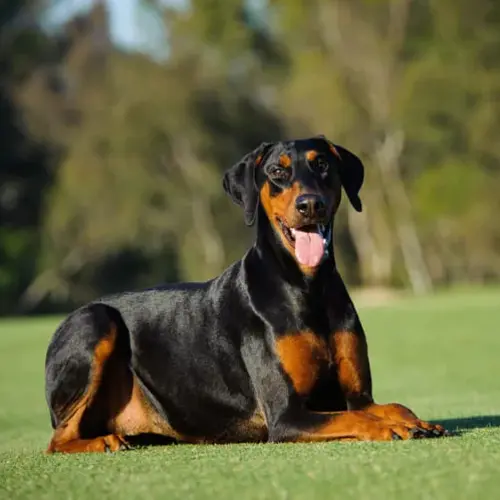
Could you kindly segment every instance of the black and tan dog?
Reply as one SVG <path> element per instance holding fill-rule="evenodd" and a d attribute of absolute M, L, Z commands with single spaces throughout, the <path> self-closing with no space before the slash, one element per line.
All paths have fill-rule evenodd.
<path fill-rule="evenodd" d="M 243 207 L 248 226 L 257 221 L 257 241 L 242 259 L 210 282 L 178 284 L 108 297 L 85 306 L 72 313 L 57 330 L 48 349 L 46 361 L 46 393 L 54 432 L 48 452 L 114 451 L 128 446 L 129 436 L 158 435 L 180 442 L 196 443 L 355 440 L 386 440 L 445 435 L 444 428 L 419 420 L 410 410 L 398 404 L 380 405 L 373 402 L 366 340 L 360 321 L 335 265 L 331 232 L 343 187 L 355 210 L 362 211 L 358 194 L 363 182 L 363 167 L 358 157 L 320 137 L 259 146 L 225 174 L 223 186 L 235 202 Z"/>

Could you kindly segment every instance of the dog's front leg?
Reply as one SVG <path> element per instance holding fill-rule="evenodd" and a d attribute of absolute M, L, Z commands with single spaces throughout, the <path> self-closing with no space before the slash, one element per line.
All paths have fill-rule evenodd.
<path fill-rule="evenodd" d="M 388 422 L 362 411 L 326 412 L 314 412 L 290 408 L 278 421 L 276 425 L 269 431 L 269 441 L 276 442 L 314 442 L 338 440 L 343 441 L 384 441 L 410 439 L 416 436 L 419 431 L 415 426 L 397 422 Z"/>
<path fill-rule="evenodd" d="M 373 401 L 371 376 L 367 348 L 366 338 L 359 320 L 356 317 L 355 326 L 351 331 L 347 330 L 337 331 L 331 335 L 331 346 L 336 370 L 339 382 L 346 399 L 349 410 L 362 410 L 385 421 L 413 426 L 419 430 L 419 436 L 430 437 L 446 435 L 446 431 L 442 426 L 429 423 L 420 419 L 409 409 L 402 405 L 394 403 L 390 404 L 377 404 Z"/>

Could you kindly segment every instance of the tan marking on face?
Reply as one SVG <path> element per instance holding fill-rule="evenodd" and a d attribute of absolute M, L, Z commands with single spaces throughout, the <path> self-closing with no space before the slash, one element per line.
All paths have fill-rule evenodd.
<path fill-rule="evenodd" d="M 291 223 L 293 228 L 293 219 L 295 216 L 295 200 L 301 193 L 301 187 L 298 182 L 294 182 L 289 188 L 284 188 L 280 193 L 275 196 L 271 196 L 271 187 L 269 181 L 267 181 L 262 188 L 260 194 L 260 200 L 268 218 L 273 226 L 277 229 L 279 234 L 281 235 L 281 231 L 277 225 L 276 217 L 278 217 L 289 226 Z M 291 248 L 287 239 L 283 237 L 283 242 Z"/>
<path fill-rule="evenodd" d="M 319 266 L 315 267 L 306 266 L 302 264 L 298 263 L 297 263 L 300 269 L 304 275 L 309 276 L 313 276 L 316 272 Z"/>
<path fill-rule="evenodd" d="M 317 381 L 321 366 L 328 362 L 329 355 L 327 346 L 325 342 L 311 331 L 307 330 L 306 331 L 287 334 L 281 337 L 276 340 L 276 350 L 282 366 L 284 370 L 290 378 L 297 393 L 301 395 L 307 395 L 313 388 Z"/>
<path fill-rule="evenodd" d="M 338 158 L 341 159 L 341 157 L 339 153 L 336 148 L 335 148 L 333 144 L 329 143 L 328 143 L 330 151 Z"/>
<path fill-rule="evenodd" d="M 296 260 L 294 247 L 285 236 L 282 231 L 277 222 L 277 216 L 289 227 L 294 227 L 297 214 L 295 207 L 295 200 L 302 192 L 302 188 L 298 182 L 294 182 L 290 188 L 286 188 L 282 192 L 275 196 L 271 196 L 270 191 L 270 186 L 269 181 L 266 181 L 260 192 L 260 200 L 268 218 L 275 231 L 280 237 L 283 244 L 287 250 L 293 257 Z M 314 274 L 318 268 L 314 267 L 305 266 L 297 262 L 298 266 L 305 275 L 310 276 Z"/>
<path fill-rule="evenodd" d="M 255 162 L 255 166 L 259 166 L 262 161 L 263 157 L 264 156 L 260 155 L 256 158 Z"/>
<path fill-rule="evenodd" d="M 317 157 L 318 156 L 318 152 L 315 150 L 310 150 L 306 152 L 305 156 L 306 160 L 310 162 L 314 161 Z"/>
<path fill-rule="evenodd" d="M 281 219 L 288 227 L 293 227 L 293 220 L 295 216 L 295 200 L 300 195 L 301 189 L 299 184 L 295 181 L 289 188 L 285 188 L 282 192 L 275 196 L 271 196 L 270 192 L 271 188 L 269 181 L 264 184 L 260 194 L 260 199 L 263 207 L 269 220 L 276 232 L 280 237 L 286 249 L 293 255 L 295 255 L 295 250 L 283 233 L 277 222 L 277 218 Z"/>
<path fill-rule="evenodd" d="M 285 168 L 290 168 L 292 164 L 292 160 L 290 156 L 286 154 L 282 154 L 281 156 L 280 154 L 279 162 L 280 166 L 284 167 Z"/>

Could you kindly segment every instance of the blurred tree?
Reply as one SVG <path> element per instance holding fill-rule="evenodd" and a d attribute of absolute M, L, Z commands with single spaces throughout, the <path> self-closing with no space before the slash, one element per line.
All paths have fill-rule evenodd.
<path fill-rule="evenodd" d="M 402 52 L 407 42 L 407 22 L 410 12 L 411 0 L 391 0 L 371 2 L 365 0 L 300 2 L 287 3 L 277 0 L 271 3 L 280 9 L 291 11 L 284 17 L 283 37 L 290 40 L 290 51 L 298 60 L 299 67 L 295 75 L 298 82 L 294 87 L 308 89 L 319 81 L 324 88 L 322 93 L 302 101 L 307 108 L 310 125 L 315 129 L 331 131 L 332 138 L 345 139 L 347 146 L 356 151 L 365 152 L 367 158 L 367 180 L 363 195 L 367 209 L 361 216 L 348 211 L 349 225 L 361 264 L 361 276 L 364 283 L 387 284 L 391 282 L 394 269 L 394 244 L 400 249 L 411 286 L 416 293 L 428 292 L 432 285 L 401 170 L 401 161 L 406 137 L 398 117 L 398 95 L 402 75 L 409 63 L 402 58 Z M 326 113 L 322 102 L 329 95 L 331 115 Z M 317 75 L 314 82 L 309 81 L 312 72 Z M 311 69 L 311 61 L 316 61 L 316 67 Z"/>
<path fill-rule="evenodd" d="M 230 204 L 221 187 L 221 172 L 264 139 L 261 128 L 267 128 L 266 138 L 279 138 L 281 128 L 252 83 L 262 71 L 261 58 L 280 58 L 272 50 L 261 27 L 251 25 L 241 2 L 222 2 L 207 8 L 204 2 L 194 3 L 191 9 L 182 13 L 171 11 L 166 13 L 170 36 L 170 57 L 166 64 L 159 64 L 144 56 L 121 53 L 111 46 L 107 32 L 106 8 L 100 3 L 87 15 L 79 17 L 68 25 L 64 54 L 57 72 L 64 76 L 61 88 L 54 92 L 44 86 L 45 77 L 35 78 L 24 88 L 23 101 L 28 109 L 29 121 L 48 142 L 61 142 L 65 152 L 49 201 L 39 275 L 25 294 L 25 304 L 35 305 L 46 299 L 82 302 L 102 291 L 102 282 L 97 289 L 95 268 L 124 249 L 145 256 L 150 262 L 169 254 L 170 260 L 156 279 L 207 279 L 219 273 L 228 263 L 241 255 L 249 240 L 242 226 L 240 212 L 228 209 Z M 210 27 L 218 22 L 217 5 L 227 10 L 226 30 L 214 30 Z M 121 280 L 112 280 L 109 287 L 113 290 L 124 285 Z M 129 286 L 142 285 L 129 271 Z M 47 105 L 60 112 L 48 112 Z"/>
<path fill-rule="evenodd" d="M 435 280 L 444 283 L 483 281 L 499 276 L 500 229 L 493 215 L 499 208 L 500 199 L 496 194 L 500 186 L 500 152 L 496 138 L 500 108 L 500 65 L 496 55 L 500 49 L 500 6 L 495 2 L 483 1 L 473 5 L 468 2 L 430 1 L 425 12 L 429 30 L 426 38 L 420 37 L 411 54 L 415 61 L 413 70 L 406 75 L 406 92 L 402 95 L 403 107 L 407 112 L 402 118 L 408 135 L 412 140 L 408 163 L 408 176 L 412 179 L 414 204 L 417 214 L 420 232 L 425 238 L 426 252 Z M 419 32 L 419 25 L 414 25 L 413 32 Z"/>
<path fill-rule="evenodd" d="M 422 0 L 307 0 L 255 2 L 243 0 L 193 0 L 174 10 L 159 0 L 145 0 L 165 26 L 168 58 L 158 61 L 148 55 L 121 51 L 110 42 L 107 1 L 95 0 L 91 11 L 71 19 L 61 29 L 47 34 L 38 28 L 46 2 L 0 2 L 1 47 L 0 125 L 3 129 L 0 171 L 0 280 L 1 312 L 13 311 L 19 300 L 27 311 L 70 307 L 101 294 L 165 281 L 210 278 L 243 254 L 252 234 L 242 223 L 242 216 L 221 190 L 221 173 L 259 142 L 321 133 L 359 154 L 366 165 L 366 182 L 362 195 L 366 211 L 358 215 L 344 203 L 337 220 L 336 241 L 340 265 L 349 282 L 362 285 L 407 286 L 420 293 L 436 285 L 500 278 L 500 228 L 492 215 L 500 206 L 499 144 L 496 139 L 500 109 L 500 5 L 490 0 Z"/>
<path fill-rule="evenodd" d="M 2 0 L 0 4 L 0 204 L 0 314 L 17 312 L 17 303 L 19 296 L 33 278 L 36 271 L 35 264 L 41 235 L 39 229 L 44 188 L 50 184 L 52 173 L 48 164 L 52 153 L 28 134 L 13 97 L 17 86 L 23 82 L 44 55 L 50 52 L 50 41 L 38 26 L 37 15 L 42 2 Z"/>
<path fill-rule="evenodd" d="M 477 178 L 481 178 L 480 169 L 488 167 L 490 183 L 499 181 L 492 172 L 498 165 L 498 156 L 484 154 L 486 149 L 496 148 L 497 141 L 489 140 L 496 127 L 498 64 L 491 55 L 497 52 L 499 40 L 498 7 L 493 1 L 485 0 L 473 5 L 467 2 L 392 0 L 371 1 L 367 0 L 305 1 L 286 2 L 271 0 L 270 5 L 276 31 L 286 47 L 292 63 L 291 77 L 284 82 L 282 110 L 292 134 L 321 131 L 362 155 L 367 167 L 367 179 L 362 195 L 367 211 L 360 215 L 348 210 L 349 229 L 356 246 L 362 284 L 409 283 L 415 292 L 424 292 L 430 289 L 433 280 L 440 282 L 443 275 L 434 273 L 436 258 L 444 269 L 451 265 L 446 253 L 436 251 L 436 243 L 447 245 L 444 236 L 429 221 L 423 227 L 421 212 L 424 208 L 414 195 L 415 181 L 419 181 L 418 193 L 426 192 L 426 176 L 430 169 L 448 161 L 450 156 L 457 156 L 457 165 L 469 162 Z M 468 216 L 476 210 L 479 203 L 477 197 L 464 208 Z M 490 273 L 498 275 L 497 259 L 487 258 Z M 483 258 L 486 230 L 477 247 L 483 250 L 483 257 L 475 259 L 474 269 Z M 470 241 L 466 246 L 463 234 L 456 240 L 464 251 L 471 246 Z M 486 203 L 493 209 L 493 198 L 486 196 Z M 481 141 L 481 152 L 471 143 Z M 495 248 L 491 237 L 486 247 Z M 433 198 L 438 199 L 441 193 L 433 192 Z M 400 272 L 401 263 L 405 270 L 403 277 Z M 487 221 L 481 221 L 484 229 L 488 226 Z M 469 271 L 462 271 L 462 276 L 469 276 Z M 435 213 L 435 222 L 439 221 L 439 213 Z M 460 233 L 451 231 L 455 239 Z M 348 247 L 341 245 L 341 254 Z"/>

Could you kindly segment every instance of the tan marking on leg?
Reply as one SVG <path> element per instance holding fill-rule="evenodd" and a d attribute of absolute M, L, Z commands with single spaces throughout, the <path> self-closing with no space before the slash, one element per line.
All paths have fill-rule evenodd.
<path fill-rule="evenodd" d="M 368 413 L 390 422 L 414 426 L 436 434 L 444 435 L 446 431 L 441 425 L 429 423 L 418 418 L 415 413 L 408 408 L 398 403 L 384 404 L 379 404 L 373 403 L 364 410 Z"/>
<path fill-rule="evenodd" d="M 130 388 L 126 388 L 126 394 L 119 403 L 120 407 L 108 423 L 110 430 L 116 433 L 130 436 L 150 433 L 170 437 L 179 440 L 183 439 L 158 413 L 147 400 L 141 389 L 137 379 L 133 376 Z"/>
<path fill-rule="evenodd" d="M 361 399 L 371 403 L 371 383 L 366 340 L 364 335 L 349 331 L 337 331 L 330 336 L 330 344 L 338 376 L 339 382 L 347 399 Z M 363 409 L 361 408 L 350 408 L 353 409 Z"/>
<path fill-rule="evenodd" d="M 403 424 L 389 424 L 378 418 L 361 411 L 350 411 L 344 412 L 332 413 L 327 421 L 322 425 L 303 432 L 293 441 L 300 442 L 315 442 L 337 440 L 348 441 L 350 440 L 389 441 L 394 439 L 395 435 L 402 439 L 410 439 L 412 436 L 411 429 Z"/>
<path fill-rule="evenodd" d="M 116 325 L 112 324 L 108 334 L 98 342 L 94 350 L 94 355 L 91 367 L 89 384 L 83 396 L 68 409 L 66 417 L 63 417 L 61 424 L 55 430 L 47 451 L 50 453 L 56 451 L 68 442 L 80 439 L 80 431 L 79 426 L 84 413 L 93 400 L 101 384 L 105 362 L 108 360 L 114 348 L 117 335 L 117 330 Z"/>
<path fill-rule="evenodd" d="M 83 397 L 75 404 L 61 424 L 55 431 L 47 452 L 83 452 L 116 451 L 126 447 L 125 435 L 132 436 L 140 434 L 157 434 L 179 440 L 184 440 L 158 413 L 150 404 L 143 393 L 137 380 L 130 370 L 125 359 L 121 359 L 120 354 L 115 348 L 117 333 L 116 325 L 113 325 L 108 334 L 95 347 L 91 371 L 91 380 Z M 87 410 L 102 416 L 106 430 L 109 434 L 90 439 L 80 434 L 81 420 Z"/>

